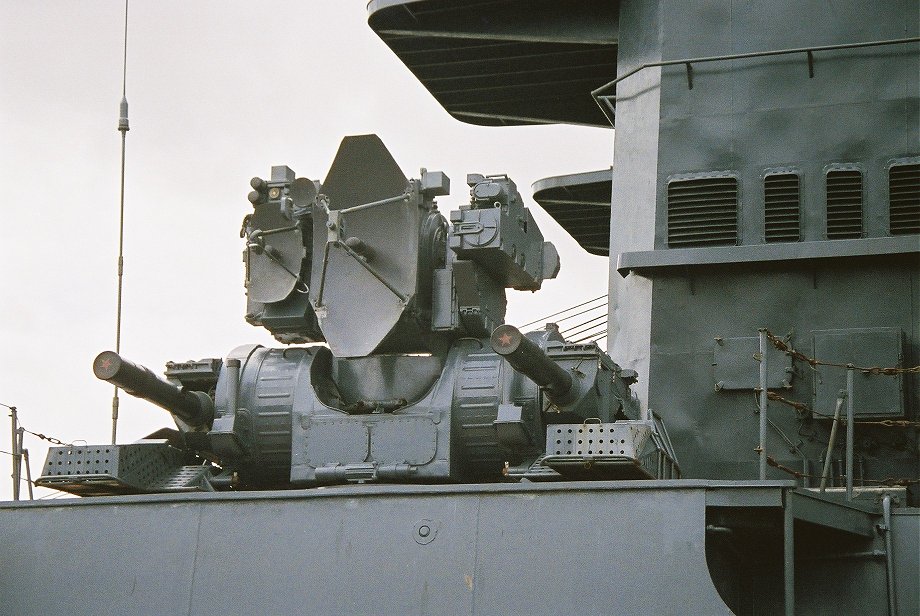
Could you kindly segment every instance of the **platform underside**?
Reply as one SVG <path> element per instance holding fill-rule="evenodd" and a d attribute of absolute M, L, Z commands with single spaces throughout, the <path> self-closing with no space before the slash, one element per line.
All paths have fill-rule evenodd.
<path fill-rule="evenodd" d="M 0 503 L 0 530 L 4 551 L 0 563 L 0 605 L 10 614 L 100 613 L 137 614 L 354 614 L 358 613 L 427 614 L 728 614 L 727 599 L 742 613 L 783 613 L 783 515 L 794 516 L 796 555 L 796 613 L 816 613 L 817 606 L 841 603 L 865 614 L 886 613 L 885 559 L 868 557 L 847 570 L 839 589 L 820 562 L 821 542 L 808 538 L 830 536 L 833 550 L 877 545 L 872 508 L 839 504 L 795 491 L 792 482 L 718 482 L 681 480 L 439 486 L 352 486 L 296 491 L 129 496 L 26 503 Z M 750 573 L 757 578 L 756 588 L 746 590 L 747 580 L 725 580 L 722 572 L 740 567 L 724 561 L 716 535 L 750 532 L 768 541 Z M 917 513 L 895 517 L 905 537 L 894 551 L 901 574 L 916 576 Z M 905 591 L 900 608 L 916 614 L 916 600 Z M 823 585 L 817 597 L 816 575 Z M 840 560 L 826 559 L 839 569 Z"/>

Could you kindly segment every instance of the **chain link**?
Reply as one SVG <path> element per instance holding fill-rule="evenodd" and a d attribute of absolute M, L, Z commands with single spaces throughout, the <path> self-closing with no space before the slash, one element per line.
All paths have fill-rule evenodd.
<path fill-rule="evenodd" d="M 812 409 L 804 403 L 797 401 L 787 399 L 773 392 L 768 391 L 767 395 L 768 399 L 785 404 L 803 413 L 811 413 L 827 419 L 835 419 L 832 415 L 821 413 Z M 886 427 L 920 428 L 920 421 L 899 420 L 885 419 L 887 420 L 870 421 L 866 420 L 854 421 L 854 425 L 878 425 Z M 838 418 L 839 421 L 846 424 L 846 418 Z"/>
<path fill-rule="evenodd" d="M 920 479 L 906 478 L 897 478 L 890 477 L 883 479 L 875 479 L 863 478 L 859 481 L 871 483 L 889 487 L 899 486 L 904 487 L 914 484 L 920 483 Z M 768 465 L 793 476 L 798 479 L 804 478 L 815 479 L 822 479 L 817 475 L 803 473 L 783 465 L 771 456 L 767 456 L 766 460 Z"/>
<path fill-rule="evenodd" d="M 847 369 L 851 367 L 850 365 L 823 361 L 808 356 L 796 350 L 787 344 L 788 343 L 768 330 L 766 330 L 766 336 L 776 348 L 794 358 L 807 363 L 813 368 L 817 366 L 824 366 L 837 367 Z M 852 366 L 852 368 L 868 375 L 886 375 L 890 376 L 907 373 L 920 373 L 920 365 L 911 367 L 868 367 Z"/>

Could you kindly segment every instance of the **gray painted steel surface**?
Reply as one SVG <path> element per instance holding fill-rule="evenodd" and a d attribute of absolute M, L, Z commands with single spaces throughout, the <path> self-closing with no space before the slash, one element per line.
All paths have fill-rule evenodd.
<path fill-rule="evenodd" d="M 640 374 L 635 388 L 644 405 L 665 417 L 686 476 L 752 478 L 758 471 L 757 359 L 742 349 L 765 327 L 802 353 L 797 360 L 767 355 L 770 393 L 804 405 L 801 411 L 770 401 L 765 451 L 787 470 L 769 469 L 774 478 L 800 471 L 807 486 L 825 454 L 835 388 L 844 371 L 834 366 L 811 367 L 801 355 L 831 363 L 900 368 L 920 365 L 920 190 L 913 179 L 920 145 L 920 42 L 887 43 L 919 36 L 920 5 L 914 0 L 884 3 L 703 0 L 691 3 L 634 0 L 617 3 L 616 76 L 630 75 L 605 91 L 615 99 L 616 131 L 611 187 L 609 349 L 612 357 Z M 904 423 L 898 426 L 858 425 L 853 474 L 870 482 L 896 478 L 909 484 L 906 499 L 917 505 L 920 450 L 913 422 L 920 418 L 920 378 L 914 373 L 887 375 L 861 372 L 854 398 L 866 418 L 892 417 Z M 833 572 L 802 583 L 810 553 L 795 565 L 801 610 L 822 612 L 821 597 L 841 591 L 840 582 L 862 588 L 866 596 L 845 608 L 854 613 L 885 613 L 877 550 L 839 558 Z M 907 569 L 907 590 L 898 589 L 901 613 L 917 613 L 915 511 L 895 521 L 895 570 Z M 426 14 L 425 27 L 400 33 L 424 43 L 437 27 L 475 39 L 460 23 L 489 10 L 456 2 L 449 20 Z M 385 22 L 398 5 L 409 14 L 449 3 L 373 3 L 371 23 L 387 41 Z M 757 613 L 756 586 L 737 594 L 739 612 Z M 777 55 L 783 49 L 872 44 L 867 46 Z M 843 450 L 833 452 L 834 482 L 841 485 Z M 642 66 L 681 58 L 707 60 L 638 70 Z M 577 40 L 580 25 L 564 18 L 555 22 Z M 758 53 L 757 57 L 710 61 L 716 56 Z M 830 524 L 825 510 L 810 523 Z M 527 13 L 525 2 L 502 4 Z M 576 93 L 584 84 L 571 82 L 566 93 Z M 393 48 L 409 67 L 416 61 Z M 749 510 L 740 516 L 752 522 L 757 516 Z"/>
<path fill-rule="evenodd" d="M 380 0 L 369 5 L 371 26 L 456 118 L 487 125 L 559 122 L 597 124 L 605 114 L 586 104 L 589 91 L 615 78 L 617 131 L 611 182 L 610 355 L 638 373 L 638 398 L 666 421 L 684 476 L 723 479 L 703 480 L 336 487 L 303 491 L 127 496 L 48 503 L 0 504 L 0 608 L 11 613 L 451 613 L 718 614 L 740 614 L 920 613 L 920 512 L 918 504 L 920 375 L 880 370 L 920 365 L 920 240 L 914 184 L 920 152 L 920 42 L 777 54 L 784 50 L 918 37 L 918 0 L 813 2 L 782 1 L 462 2 Z M 315 261 L 348 270 L 325 256 L 333 244 L 380 295 L 403 300 L 366 342 L 347 337 L 355 312 L 331 322 L 345 355 L 428 349 L 428 333 L 463 339 L 411 369 L 406 383 L 391 374 L 403 361 L 240 347 L 231 357 L 253 361 L 238 392 L 221 377 L 213 442 L 278 484 L 407 478 L 405 459 L 417 462 L 429 479 L 466 478 L 466 472 L 500 468 L 504 445 L 526 446 L 544 426 L 533 413 L 534 384 L 519 374 L 508 378 L 499 356 L 485 349 L 485 338 L 504 315 L 503 286 L 539 286 L 531 253 L 526 266 L 504 242 L 477 253 L 478 238 L 446 239 L 444 266 L 429 278 L 411 256 L 402 275 L 373 276 L 367 239 L 390 234 L 369 219 L 359 222 L 363 239 L 333 233 L 339 206 L 326 207 L 307 227 L 307 201 L 319 205 L 318 187 L 277 166 L 270 182 L 253 180 L 255 217 L 248 220 L 252 291 L 249 321 L 268 327 L 283 343 L 321 339 L 324 311 Z M 846 404 L 860 420 L 895 419 L 904 425 L 858 424 L 847 482 L 857 482 L 855 501 L 845 502 L 840 488 L 821 494 L 794 486 L 812 481 L 820 461 L 831 460 L 833 483 L 841 483 L 843 449 L 826 443 L 842 367 L 806 361 L 811 357 L 833 364 L 863 363 Z M 350 198 L 358 165 L 343 165 L 326 181 L 331 193 L 363 213 L 400 192 L 406 182 L 391 161 L 376 177 L 392 185 Z M 438 246 L 438 228 L 425 226 L 417 207 L 429 208 L 447 178 L 431 176 L 410 184 L 409 243 L 424 256 Z M 564 367 L 585 353 L 609 371 L 613 362 L 591 349 L 563 345 L 549 330 L 531 336 L 539 351 L 523 369 L 538 378 L 548 360 Z M 584 382 L 564 421 L 613 420 L 612 392 Z M 497 214 L 483 217 L 473 202 L 451 221 L 454 233 L 500 229 Z M 267 201 L 291 193 L 290 229 L 270 248 L 260 225 L 284 223 Z M 766 327 L 799 352 L 794 358 L 753 350 L 752 339 Z M 759 387 L 804 405 L 794 409 L 774 403 L 758 418 L 754 393 Z M 798 481 L 752 481 L 765 452 L 778 464 L 769 475 Z M 431 315 L 404 309 L 410 298 L 430 293 Z M 861 490 L 858 484 L 887 478 L 909 486 Z M 879 499 L 897 504 L 888 530 Z M 342 288 L 341 306 L 354 303 L 361 293 Z M 432 411 L 451 413 L 452 420 L 436 427 Z M 759 449 L 758 424 L 767 428 L 766 452 Z M 690 62 L 632 70 L 681 57 Z M 367 456 L 395 463 L 370 469 Z M 528 468 L 504 468 L 511 477 L 527 476 Z M 331 376 L 346 388 L 344 397 L 326 382 Z M 424 409 L 391 394 L 407 391 Z M 536 270 L 554 268 L 549 250 Z M 527 392 L 526 404 L 505 394 Z"/>
<path fill-rule="evenodd" d="M 895 510 L 892 519 L 892 535 L 896 540 L 893 546 L 894 564 L 896 572 L 896 591 L 898 607 L 902 614 L 920 613 L 920 549 L 920 511 L 915 509 L 910 511 Z"/>
<path fill-rule="evenodd" d="M 728 614 L 727 600 L 743 613 L 774 614 L 783 611 L 783 554 L 795 555 L 794 588 L 796 613 L 886 614 L 885 583 L 884 552 L 874 530 L 880 516 L 864 505 L 847 505 L 793 490 L 793 482 L 726 482 L 681 480 L 442 486 L 350 486 L 318 490 L 107 497 L 52 502 L 0 503 L 0 533 L 4 538 L 4 557 L 0 562 L 0 606 L 9 614 L 150 614 L 247 614 L 251 613 L 354 614 Z M 914 587 L 920 511 L 900 509 L 893 515 L 895 570 L 900 614 L 914 614 L 919 606 Z M 748 551 L 724 551 L 724 541 L 746 534 L 761 538 L 747 543 Z M 784 515 L 792 522 L 785 546 L 782 531 Z M 738 583 L 749 588 L 747 603 L 737 596 Z"/>
<path fill-rule="evenodd" d="M 889 236 L 889 164 L 916 156 L 920 142 L 920 57 L 917 43 L 815 53 L 811 77 L 806 53 L 693 65 L 691 88 L 685 65 L 647 68 L 616 85 L 617 128 L 612 185 L 610 355 L 639 373 L 638 396 L 666 419 L 684 470 L 690 477 L 756 477 L 757 420 L 750 392 L 714 391 L 714 339 L 750 337 L 765 326 L 811 357 L 827 348 L 815 343 L 816 331 L 894 328 L 904 332 L 904 347 L 885 350 L 894 367 L 920 364 L 919 305 L 920 236 Z M 654 61 L 903 38 L 917 35 L 920 12 L 915 0 L 871 5 L 860 2 L 822 3 L 738 2 L 714 0 L 702 3 L 625 2 L 620 5 L 618 75 Z M 737 246 L 669 247 L 669 185 L 680 178 L 721 176 L 738 179 Z M 786 465 L 813 475 L 830 429 L 827 421 L 798 418 L 794 410 L 771 401 L 767 450 Z M 915 432 L 860 426 L 856 455 L 865 478 L 916 478 L 920 472 Z M 862 238 L 828 240 L 826 173 L 840 167 L 862 170 Z M 799 176 L 800 242 L 765 243 L 764 176 L 781 169 Z M 824 414 L 833 413 L 816 389 L 835 369 L 814 370 L 797 360 L 788 389 L 773 390 Z M 886 397 L 903 399 L 903 411 L 893 404 L 889 414 L 916 419 L 920 408 L 918 375 L 907 375 L 903 388 L 891 377 L 875 377 Z M 857 355 L 840 352 L 817 358 L 836 363 L 858 362 Z M 702 217 L 697 222 L 700 235 L 719 222 Z M 747 370 L 756 378 L 757 361 L 749 361 Z M 881 332 L 871 344 L 884 345 Z"/>
<path fill-rule="evenodd" d="M 705 551 L 705 484 L 672 484 L 666 489 L 649 489 L 640 485 L 559 484 L 552 486 L 504 486 L 335 488 L 318 491 L 90 499 L 70 503 L 0 506 L 0 534 L 5 537 L 0 604 L 8 614 L 104 613 L 131 614 L 385 614 L 648 614 L 676 613 L 729 614 L 708 576 Z"/>

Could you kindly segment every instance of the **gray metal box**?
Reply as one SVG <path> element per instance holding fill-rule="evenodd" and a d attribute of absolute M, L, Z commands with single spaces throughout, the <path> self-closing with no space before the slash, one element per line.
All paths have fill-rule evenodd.
<path fill-rule="evenodd" d="M 838 364 L 851 364 L 865 368 L 884 368 L 902 366 L 903 352 L 903 331 L 899 328 L 866 328 L 813 331 L 813 356 L 820 361 Z M 854 412 L 857 417 L 877 417 L 881 418 L 900 417 L 904 415 L 904 380 L 902 374 L 890 375 L 868 373 L 858 370 L 854 373 Z M 833 414 L 839 392 L 846 389 L 846 369 L 841 367 L 817 365 L 814 375 L 814 394 L 813 407 L 815 411 L 826 414 Z"/>
<path fill-rule="evenodd" d="M 543 237 L 528 211 L 522 208 L 518 216 L 512 216 L 506 207 L 455 210 L 450 213 L 450 221 L 453 227 L 449 239 L 450 249 L 462 260 L 470 260 L 479 264 L 504 286 L 522 290 L 539 290 L 543 278 L 555 276 L 553 272 L 544 272 L 543 254 L 544 246 Z"/>

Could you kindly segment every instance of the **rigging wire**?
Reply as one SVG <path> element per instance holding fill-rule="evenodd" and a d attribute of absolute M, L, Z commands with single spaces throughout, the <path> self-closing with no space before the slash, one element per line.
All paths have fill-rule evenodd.
<path fill-rule="evenodd" d="M 588 327 L 578 332 L 567 333 L 563 335 L 564 339 L 568 342 L 576 344 L 590 338 L 596 338 L 605 336 L 607 332 L 607 322 L 605 321 Z"/>
<path fill-rule="evenodd" d="M 605 323 L 607 319 L 607 315 L 606 312 L 601 315 L 572 326 L 560 331 L 560 334 L 564 335 L 576 335 Z"/>
<path fill-rule="evenodd" d="M 124 260 L 124 215 L 126 134 L 129 130 L 128 111 L 128 103 L 126 95 L 127 49 L 128 25 L 128 0 L 125 0 L 124 21 L 123 68 L 122 98 L 119 107 L 119 118 L 117 130 L 121 133 L 121 159 L 119 237 L 119 249 L 117 267 L 117 302 L 116 325 L 116 353 L 120 354 L 121 348 L 121 330 Z M 112 428 L 111 441 L 114 445 L 116 441 L 119 404 L 119 389 L 116 385 L 114 389 L 112 404 Z"/>
<path fill-rule="evenodd" d="M 583 323 L 576 327 L 574 327 L 565 332 L 559 332 L 566 336 L 576 336 L 588 331 L 606 327 L 607 325 L 607 315 L 602 315 L 604 316 Z"/>
<path fill-rule="evenodd" d="M 607 306 L 606 302 L 584 310 L 555 320 L 557 324 L 575 317 L 583 315 L 593 311 L 602 310 L 606 312 Z"/>
<path fill-rule="evenodd" d="M 571 343 L 576 344 L 581 343 L 587 341 L 596 342 L 603 339 L 607 337 L 607 329 L 599 332 L 595 332 L 585 336 L 571 341 Z"/>
<path fill-rule="evenodd" d="M 578 344 L 587 341 L 593 342 L 597 343 L 597 342 L 606 338 L 608 333 L 606 329 L 602 331 L 593 333 L 589 335 L 571 341 L 572 344 Z"/>
<path fill-rule="evenodd" d="M 530 326 L 544 322 L 548 319 L 557 316 L 599 300 L 608 298 L 607 294 L 586 301 L 576 305 L 546 316 L 528 323 L 523 324 L 521 328 Z"/>

